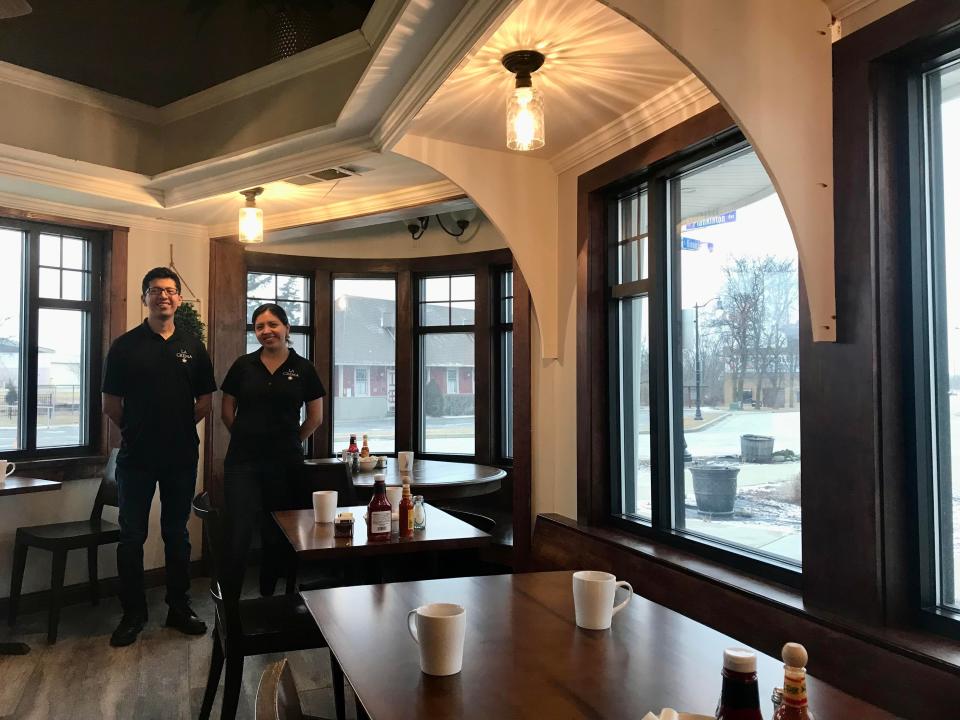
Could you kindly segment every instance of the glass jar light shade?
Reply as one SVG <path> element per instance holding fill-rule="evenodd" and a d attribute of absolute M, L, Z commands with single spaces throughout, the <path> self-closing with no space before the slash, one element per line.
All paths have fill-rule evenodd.
<path fill-rule="evenodd" d="M 542 95 L 532 87 L 520 87 L 514 89 L 507 101 L 506 123 L 507 135 L 507 145 L 509 149 L 519 151 L 528 151 L 541 148 L 545 145 L 543 101 Z"/>
<path fill-rule="evenodd" d="M 243 243 L 259 243 L 263 242 L 263 213 L 260 208 L 246 206 L 239 209 L 239 240 Z"/>

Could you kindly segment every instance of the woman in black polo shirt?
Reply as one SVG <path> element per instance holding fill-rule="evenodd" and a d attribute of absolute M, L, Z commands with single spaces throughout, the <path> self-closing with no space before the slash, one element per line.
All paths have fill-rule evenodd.
<path fill-rule="evenodd" d="M 290 326 L 284 308 L 269 302 L 253 311 L 252 321 L 261 349 L 236 359 L 223 381 L 221 418 L 232 435 L 225 459 L 224 496 L 228 518 L 231 574 L 234 580 L 241 579 L 253 529 L 259 522 L 263 553 L 260 568 L 260 591 L 262 595 L 272 595 L 278 578 L 285 574 L 288 558 L 282 533 L 270 515 L 271 511 L 295 508 L 295 494 L 303 460 L 302 442 L 321 425 L 325 391 L 312 364 L 289 347 Z M 306 419 L 301 423 L 300 411 L 306 404 Z"/>

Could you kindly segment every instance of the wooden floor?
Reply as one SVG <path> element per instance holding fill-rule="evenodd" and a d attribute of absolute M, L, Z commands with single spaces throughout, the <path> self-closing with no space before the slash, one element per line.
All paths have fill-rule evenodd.
<path fill-rule="evenodd" d="M 26 641 L 33 649 L 27 656 L 0 656 L 0 720 L 186 720 L 197 717 L 206 681 L 212 641 L 209 634 L 193 638 L 161 626 L 166 617 L 163 587 L 148 591 L 150 621 L 136 643 L 126 648 L 110 648 L 109 637 L 121 615 L 117 598 L 105 598 L 97 608 L 87 604 L 69 606 L 62 610 L 58 643 L 46 646 L 46 615 L 41 613 L 21 616 L 12 632 L 2 617 L 0 640 Z M 287 653 L 306 713 L 326 718 L 335 717 L 327 649 Z M 251 657 L 246 660 L 238 718 L 252 720 L 257 687 L 263 668 L 283 655 Z M 192 586 L 193 606 L 199 616 L 213 628 L 213 608 L 206 579 L 196 579 Z M 219 718 L 222 692 L 222 678 L 212 717 Z M 348 690 L 347 717 L 355 718 L 351 694 Z"/>

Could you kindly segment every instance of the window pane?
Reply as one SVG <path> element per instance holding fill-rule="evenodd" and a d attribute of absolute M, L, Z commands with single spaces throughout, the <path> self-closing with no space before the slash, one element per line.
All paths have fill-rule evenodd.
<path fill-rule="evenodd" d="M 473 333 L 423 334 L 421 341 L 420 395 L 421 399 L 421 450 L 426 452 L 471 455 L 475 453 L 475 417 L 474 380 L 475 346 Z"/>
<path fill-rule="evenodd" d="M 932 525 L 939 531 L 937 559 L 938 603 L 960 611 L 960 458 L 960 276 L 960 207 L 956 202 L 960 187 L 960 64 L 930 74 L 928 88 L 931 148 L 929 148 L 930 250 L 929 272 L 932 278 L 933 310 L 929 332 L 933 360 L 930 379 L 933 410 L 932 422 L 935 476 Z"/>
<path fill-rule="evenodd" d="M 450 308 L 449 303 L 422 303 L 420 307 L 420 325 L 425 326 L 446 326 L 450 324 Z"/>
<path fill-rule="evenodd" d="M 502 332 L 500 346 L 500 404 L 501 452 L 504 457 L 513 458 L 513 397 L 512 393 L 513 371 L 513 331 Z"/>
<path fill-rule="evenodd" d="M 306 278 L 301 276 L 292 276 L 278 275 L 276 280 L 277 286 L 277 299 L 306 301 Z"/>
<path fill-rule="evenodd" d="M 60 271 L 55 269 L 39 268 L 39 296 L 43 298 L 60 299 Z"/>
<path fill-rule="evenodd" d="M 650 397 L 648 299 L 642 296 L 625 299 L 618 303 L 619 367 L 617 408 L 619 413 L 620 439 L 620 484 L 619 493 L 622 512 L 649 520 L 652 516 L 651 496 L 650 445 Z"/>
<path fill-rule="evenodd" d="M 271 274 L 257 273 L 251 272 L 247 274 L 247 297 L 260 298 L 272 301 L 276 299 L 276 289 L 275 276 Z"/>
<path fill-rule="evenodd" d="M 21 333 L 23 310 L 21 295 L 22 291 L 24 234 L 18 230 L 0 228 L 0 265 L 5 269 L 4 280 L 0 285 L 0 301 L 5 311 L 0 314 L 0 409 L 0 450 L 14 450 L 23 447 L 20 435 L 21 393 L 22 366 L 26 358 L 21 352 Z"/>
<path fill-rule="evenodd" d="M 367 433 L 371 451 L 376 454 L 395 452 L 396 350 L 396 281 L 392 279 L 367 279 L 335 278 L 333 285 L 334 302 L 333 387 L 329 389 L 333 420 L 333 448 L 346 448 L 351 433 Z"/>
<path fill-rule="evenodd" d="M 748 148 L 672 181 L 672 197 L 679 205 L 681 218 L 672 238 L 680 268 L 681 333 L 673 339 L 683 374 L 671 380 L 682 395 L 683 441 L 689 454 L 684 464 L 685 506 L 678 511 L 678 527 L 730 544 L 801 562 L 799 350 L 798 346 L 798 282 L 796 246 L 780 201 L 755 153 Z"/>
<path fill-rule="evenodd" d="M 253 313 L 263 302 L 259 299 L 250 299 L 248 298 L 246 302 L 247 311 L 246 314 L 246 322 L 252 324 Z"/>
<path fill-rule="evenodd" d="M 451 300 L 473 300 L 475 297 L 475 279 L 473 275 L 467 276 L 455 276 L 451 278 Z"/>
<path fill-rule="evenodd" d="M 474 301 L 468 302 L 451 302 L 451 325 L 473 325 L 475 320 L 474 307 Z"/>
<path fill-rule="evenodd" d="M 307 316 L 308 312 L 308 305 L 303 302 L 293 302 L 281 300 L 277 303 L 286 311 L 290 325 L 311 325 L 310 320 Z"/>
<path fill-rule="evenodd" d="M 450 277 L 432 277 L 424 278 L 421 285 L 422 301 L 446 301 L 450 299 Z"/>
<path fill-rule="evenodd" d="M 58 267 L 61 265 L 60 248 L 60 244 L 61 240 L 59 235 L 40 234 L 39 245 L 40 250 L 39 257 L 39 265 Z"/>
<path fill-rule="evenodd" d="M 40 308 L 38 322 L 37 430 L 37 447 L 56 447 L 86 444 L 87 412 L 87 390 L 88 312 Z"/>
<path fill-rule="evenodd" d="M 80 270 L 88 269 L 86 259 L 86 241 L 78 238 L 74 238 L 64 237 L 62 241 L 62 267 Z"/>
<path fill-rule="evenodd" d="M 62 271 L 63 299 L 74 300 L 88 300 L 87 285 L 86 279 L 87 273 L 65 270 Z"/>
<path fill-rule="evenodd" d="M 619 200 L 619 224 L 617 241 L 618 251 L 618 264 L 616 276 L 617 283 L 625 283 L 647 278 L 647 261 L 648 199 L 646 189 Z"/>

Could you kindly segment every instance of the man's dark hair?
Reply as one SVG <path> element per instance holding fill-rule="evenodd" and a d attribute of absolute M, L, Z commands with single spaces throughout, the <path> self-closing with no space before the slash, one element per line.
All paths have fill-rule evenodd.
<path fill-rule="evenodd" d="M 148 292 L 149 285 L 152 280 L 165 278 L 172 279 L 175 283 L 178 295 L 181 290 L 180 279 L 176 272 L 166 267 L 155 267 L 146 273 L 142 281 L 142 296 Z"/>

